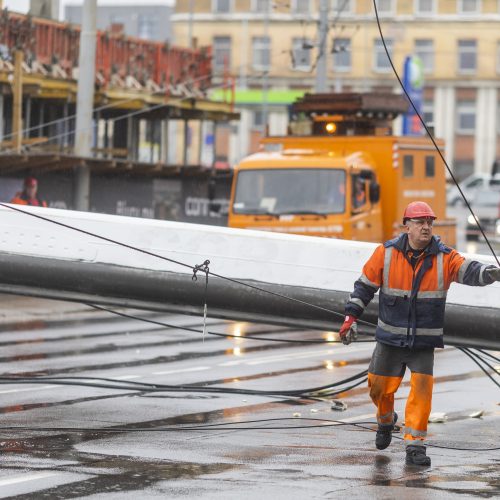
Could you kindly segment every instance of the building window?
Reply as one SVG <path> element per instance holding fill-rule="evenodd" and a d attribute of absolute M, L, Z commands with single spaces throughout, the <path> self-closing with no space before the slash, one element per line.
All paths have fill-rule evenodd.
<path fill-rule="evenodd" d="M 214 37 L 213 42 L 213 67 L 216 72 L 221 72 L 230 67 L 231 59 L 231 38 L 226 36 L 222 36 L 218 37 Z"/>
<path fill-rule="evenodd" d="M 311 50 L 313 46 L 312 42 L 304 38 L 293 38 L 292 43 L 292 63 L 293 69 L 306 71 L 310 70 L 311 66 Z"/>
<path fill-rule="evenodd" d="M 415 14 L 418 15 L 430 15 L 435 14 L 436 10 L 436 7 L 435 0 L 415 0 Z"/>
<path fill-rule="evenodd" d="M 252 128 L 262 130 L 264 126 L 264 114 L 262 110 L 256 110 L 252 112 Z"/>
<path fill-rule="evenodd" d="M 474 134 L 476 125 L 476 107 L 475 102 L 471 101 L 464 101 L 457 103 L 457 134 L 470 135 Z"/>
<path fill-rule="evenodd" d="M 232 0 L 212 0 L 212 11 L 215 13 L 222 13 L 220 14 L 230 13 L 232 10 Z"/>
<path fill-rule="evenodd" d="M 253 0 L 252 3 L 252 9 L 254 12 L 261 13 L 263 14 L 267 12 L 271 12 L 272 8 L 271 0 Z"/>
<path fill-rule="evenodd" d="M 270 66 L 270 49 L 271 43 L 269 37 L 253 37 L 252 42 L 252 61 L 253 69 L 258 70 L 269 70 Z"/>
<path fill-rule="evenodd" d="M 394 1 L 392 0 L 376 0 L 377 10 L 379 15 L 393 15 L 395 12 L 394 5 Z"/>
<path fill-rule="evenodd" d="M 425 176 L 428 177 L 435 177 L 435 157 L 433 156 L 426 156 L 425 159 Z"/>
<path fill-rule="evenodd" d="M 421 59 L 423 66 L 424 73 L 432 73 L 434 70 L 434 44 L 433 40 L 427 39 L 419 39 L 415 41 L 415 54 Z"/>
<path fill-rule="evenodd" d="M 500 40 L 498 43 L 497 41 L 496 59 L 496 70 L 497 74 L 500 74 Z"/>
<path fill-rule="evenodd" d="M 476 14 L 480 13 L 480 0 L 458 0 L 458 12 L 461 14 Z"/>
<path fill-rule="evenodd" d="M 497 132 L 500 136 L 500 102 L 498 102 L 497 111 Z"/>
<path fill-rule="evenodd" d="M 390 63 L 384 48 L 382 41 L 379 39 L 375 39 L 374 44 L 374 71 L 379 72 L 388 72 L 391 68 Z M 385 38 L 385 40 L 389 53 L 392 59 L 393 53 L 393 40 Z"/>
<path fill-rule="evenodd" d="M 429 126 L 434 126 L 434 105 L 433 101 L 424 100 L 423 102 L 422 109 L 422 116 L 426 125 Z"/>
<path fill-rule="evenodd" d="M 405 178 L 409 178 L 413 177 L 414 171 L 414 159 L 412 155 L 404 155 L 403 158 L 403 177 Z"/>
<path fill-rule="evenodd" d="M 335 38 L 333 41 L 332 54 L 333 52 L 333 68 L 334 72 L 346 72 L 351 71 L 351 40 L 347 38 Z"/>
<path fill-rule="evenodd" d="M 477 66 L 477 44 L 476 40 L 458 40 L 458 69 L 459 73 L 475 73 Z"/>
<path fill-rule="evenodd" d="M 334 15 L 337 16 L 341 14 L 352 14 L 353 12 L 353 1 L 355 0 L 332 0 L 332 10 Z"/>
<path fill-rule="evenodd" d="M 310 14 L 310 4 L 311 4 L 310 0 L 292 0 L 292 12 L 296 14 Z"/>
<path fill-rule="evenodd" d="M 111 14 L 109 18 L 109 23 L 110 25 L 115 24 L 120 24 L 124 25 L 125 23 L 125 19 L 122 15 L 116 14 Z"/>
<path fill-rule="evenodd" d="M 455 160 L 453 165 L 454 169 L 454 175 L 459 181 L 463 180 L 468 177 L 474 173 L 474 162 L 467 160 Z"/>
<path fill-rule="evenodd" d="M 156 30 L 156 18 L 152 17 L 148 15 L 138 15 L 138 32 L 137 37 L 145 39 L 154 39 Z"/>

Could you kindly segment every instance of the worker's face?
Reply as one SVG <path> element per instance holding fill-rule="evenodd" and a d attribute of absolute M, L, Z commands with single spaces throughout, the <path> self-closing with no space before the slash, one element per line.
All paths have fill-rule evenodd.
<path fill-rule="evenodd" d="M 37 186 L 36 184 L 34 185 L 30 185 L 25 188 L 27 196 L 30 198 L 35 198 L 37 193 Z"/>
<path fill-rule="evenodd" d="M 415 249 L 422 249 L 426 247 L 429 243 L 432 237 L 433 222 L 433 218 L 419 218 L 417 219 L 411 219 L 407 220 L 406 225 L 406 229 L 411 247 Z"/>

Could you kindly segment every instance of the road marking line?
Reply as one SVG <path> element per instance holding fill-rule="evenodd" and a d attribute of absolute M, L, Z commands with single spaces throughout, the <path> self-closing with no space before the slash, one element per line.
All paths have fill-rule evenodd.
<path fill-rule="evenodd" d="M 198 366 L 200 367 L 186 368 L 188 369 L 173 370 L 157 372 L 153 372 L 152 375 L 160 375 L 171 374 L 182 373 L 200 371 L 211 369 L 211 367 L 209 366 Z"/>
<path fill-rule="evenodd" d="M 346 422 L 346 423 L 350 422 L 354 422 L 358 420 L 363 420 L 367 418 L 373 418 L 375 414 L 374 412 L 366 414 L 355 416 L 356 417 L 351 417 L 343 419 L 341 419 L 337 420 L 340 422 Z"/>
<path fill-rule="evenodd" d="M 21 392 L 25 392 L 32 391 L 36 390 L 36 391 L 55 388 L 60 386 L 57 385 L 48 385 L 46 386 L 29 388 L 19 389 L 14 389 L 10 390 L 0 391 L 0 394 L 16 393 Z"/>
<path fill-rule="evenodd" d="M 277 361 L 281 361 L 304 358 L 320 356 L 324 356 L 332 354 L 331 352 L 323 350 L 318 350 L 310 352 L 299 352 L 277 355 L 262 357 L 252 360 L 244 361 L 245 364 L 250 365 L 260 364 L 270 362 Z"/>
<path fill-rule="evenodd" d="M 340 345 L 338 349 L 332 349 L 317 351 L 306 353 L 291 353 L 279 355 L 274 355 L 265 357 L 261 357 L 251 360 L 244 360 L 244 359 L 229 361 L 217 364 L 217 366 L 234 366 L 242 364 L 253 365 L 261 364 L 266 362 L 283 361 L 297 359 L 303 359 L 316 356 L 328 356 L 341 353 Z M 372 350 L 373 346 L 363 345 L 363 346 L 350 347 L 346 354 L 350 354 L 356 352 L 368 350 Z"/>
<path fill-rule="evenodd" d="M 113 377 L 117 380 L 125 380 L 139 378 L 143 375 L 125 375 L 121 376 Z"/>
<path fill-rule="evenodd" d="M 43 479 L 54 476 L 61 475 L 61 472 L 52 472 L 50 473 L 37 473 L 29 475 L 24 475 L 2 480 L 0 480 L 0 486 L 5 486 L 34 480 Z"/>
<path fill-rule="evenodd" d="M 329 350 L 327 351 L 315 351 L 307 353 L 294 353 L 286 354 L 279 356 L 271 356 L 264 358 L 260 358 L 256 360 L 248 361 L 245 363 L 248 365 L 256 365 L 268 362 L 279 361 L 284 361 L 298 359 L 305 359 L 311 357 L 325 356 L 329 356 L 335 354 L 339 354 L 339 350 Z M 365 350 L 372 348 L 367 346 L 363 346 L 348 350 L 345 354 Z"/>
<path fill-rule="evenodd" d="M 220 363 L 216 366 L 233 366 L 244 363 L 244 361 L 240 360 L 236 360 L 238 361 L 230 361 L 222 363 Z"/>

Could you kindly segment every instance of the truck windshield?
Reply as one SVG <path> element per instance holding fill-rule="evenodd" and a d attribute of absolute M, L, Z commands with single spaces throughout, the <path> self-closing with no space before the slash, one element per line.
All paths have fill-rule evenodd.
<path fill-rule="evenodd" d="M 343 213 L 345 209 L 345 171 L 341 169 L 301 168 L 287 168 L 273 169 L 243 170 L 238 173 L 233 212 L 240 214 L 269 214 L 273 215 L 288 214 L 328 214 Z"/>

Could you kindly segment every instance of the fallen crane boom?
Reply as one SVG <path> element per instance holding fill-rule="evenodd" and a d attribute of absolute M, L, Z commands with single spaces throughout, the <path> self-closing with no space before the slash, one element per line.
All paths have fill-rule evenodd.
<path fill-rule="evenodd" d="M 368 243 L 261 232 L 50 209 L 22 208 L 27 212 L 159 255 L 174 262 L 149 255 L 4 207 L 0 207 L 2 241 L 0 256 L 0 292 L 43 297 L 112 306 L 131 307 L 155 311 L 202 314 L 205 297 L 205 274 L 199 270 L 197 281 L 193 281 L 193 268 L 209 258 L 211 271 L 230 280 L 209 276 L 207 298 L 209 316 L 242 321 L 256 321 L 296 327 L 332 330 L 342 322 L 344 304 L 364 262 L 376 246 Z M 445 327 L 445 337 L 448 344 L 500 349 L 500 286 L 496 284 L 482 288 L 472 288 L 454 284 L 448 296 Z M 374 299 L 362 319 L 376 323 L 378 305 Z M 489 263 L 494 259 L 484 256 L 468 256 Z M 295 300 L 288 300 L 275 294 L 285 295 Z M 262 288 L 271 294 L 255 289 Z"/>

